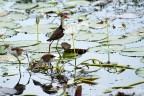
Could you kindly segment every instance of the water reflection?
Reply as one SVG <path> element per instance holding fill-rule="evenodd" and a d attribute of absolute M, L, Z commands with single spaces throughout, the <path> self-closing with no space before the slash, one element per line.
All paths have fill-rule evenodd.
<path fill-rule="evenodd" d="M 21 75 L 20 75 L 20 77 L 16 85 L 14 87 L 14 88 L 16 90 L 16 93 L 14 95 L 19 95 L 22 94 L 26 88 L 26 85 L 28 85 L 30 81 L 31 78 L 31 75 L 29 75 L 29 78 L 26 84 L 20 84 L 20 81 L 22 77 L 21 77 Z M 21 74 L 21 73 L 20 73 Z"/>

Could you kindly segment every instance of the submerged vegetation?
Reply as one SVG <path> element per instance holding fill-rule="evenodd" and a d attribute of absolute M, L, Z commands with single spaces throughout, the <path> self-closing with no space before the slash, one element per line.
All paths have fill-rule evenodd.
<path fill-rule="evenodd" d="M 143 89 L 144 67 L 144 45 L 143 41 L 144 35 L 144 5 L 142 0 L 120 0 L 116 1 L 108 0 L 67 0 L 63 1 L 55 0 L 0 0 L 0 6 L 2 7 L 0 11 L 0 80 L 0 95 L 12 95 L 35 96 L 39 95 L 46 96 L 47 94 L 57 96 L 96 96 L 100 95 L 105 96 L 139 96 L 144 93 Z M 67 18 L 65 21 L 62 19 Z"/>

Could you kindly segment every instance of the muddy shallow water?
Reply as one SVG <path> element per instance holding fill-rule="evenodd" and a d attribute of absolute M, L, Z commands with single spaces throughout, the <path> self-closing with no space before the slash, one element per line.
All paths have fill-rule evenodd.
<path fill-rule="evenodd" d="M 109 28 L 108 26 L 110 44 L 117 45 L 119 46 L 109 51 L 108 49 L 104 47 L 107 43 L 103 43 L 104 38 L 97 37 L 98 32 L 102 36 L 106 37 L 106 27 L 98 28 L 104 25 L 88 25 L 88 29 L 81 34 L 80 32 L 75 34 L 75 47 L 88 50 L 87 52 L 77 57 L 76 62 L 78 64 L 80 64 L 86 60 L 91 60 L 92 59 L 99 60 L 106 64 L 109 60 L 109 65 L 112 65 L 114 67 L 107 67 L 103 65 L 95 66 L 88 66 L 80 65 L 81 68 L 74 70 L 75 59 L 66 59 L 64 65 L 64 69 L 67 71 L 60 73 L 68 78 L 67 84 L 73 84 L 75 75 L 82 74 L 76 78 L 80 77 L 85 78 L 90 77 L 92 78 L 97 77 L 98 79 L 94 80 L 95 83 L 89 84 L 85 82 L 70 86 L 71 87 L 66 88 L 66 93 L 70 96 L 74 96 L 77 85 L 82 85 L 82 96 L 115 96 L 119 92 L 123 92 L 131 96 L 134 92 L 135 94 L 134 96 L 144 96 L 144 75 L 136 74 L 136 69 L 144 67 L 144 60 L 141 60 L 144 56 L 142 48 L 138 49 L 140 50 L 133 49 L 133 51 L 127 48 L 140 47 L 144 47 L 144 1 L 141 0 L 137 3 L 135 3 L 130 0 L 125 0 L 128 2 L 125 3 L 120 0 L 121 3 L 117 1 L 112 2 L 108 2 L 102 1 L 101 5 L 104 4 L 104 8 L 102 9 L 98 6 L 99 2 L 97 1 L 87 2 L 82 5 L 77 4 L 74 9 L 75 14 L 68 14 L 73 17 L 68 19 L 65 22 L 66 25 L 72 22 L 78 22 L 78 19 L 83 19 L 84 22 L 88 20 L 93 21 L 105 21 L 105 18 L 116 19 L 112 20 L 109 20 Z M 30 95 L 33 96 L 66 96 L 64 95 L 60 95 L 63 91 L 65 84 L 60 84 L 56 77 L 52 82 L 50 74 L 45 74 L 41 72 L 35 73 L 31 71 L 31 77 L 27 70 L 28 68 L 28 59 L 21 60 L 25 64 L 21 64 L 21 68 L 22 76 L 19 83 L 19 64 L 13 64 L 9 61 L 0 61 L 0 95 L 4 95 L 15 94 L 15 90 L 17 85 L 23 84 L 23 87 L 21 87 L 22 92 L 18 95 L 28 96 Z M 29 19 L 19 20 L 15 20 L 11 21 L 19 24 L 23 27 L 33 25 L 35 26 L 35 20 L 36 16 L 41 13 L 33 12 L 29 14 L 25 13 L 25 8 L 16 9 L 14 5 L 19 5 L 19 3 L 16 4 L 14 1 L 6 1 L 0 0 L 1 2 L 0 4 L 4 4 L 0 9 L 0 10 L 14 11 L 21 12 L 27 15 L 29 15 Z M 27 32 L 27 34 L 20 31 L 16 34 L 9 37 L 4 38 L 5 42 L 11 41 L 30 40 L 36 41 L 36 34 Z M 55 18 L 56 14 L 48 14 L 49 18 L 44 17 L 40 19 L 40 24 L 59 24 L 59 18 Z M 39 34 L 39 39 L 48 49 L 49 42 L 46 41 L 51 33 L 45 32 Z M 66 42 L 72 45 L 71 35 L 66 35 L 60 40 L 59 44 Z M 70 0 L 65 0 L 60 2 L 56 0 L 53 2 L 57 2 L 57 6 L 61 8 L 70 4 Z M 50 92 L 45 86 L 51 84 L 56 87 L 55 91 Z M 52 52 L 56 57 L 52 63 L 55 67 L 58 60 L 58 53 L 54 51 Z M 86 13 L 88 14 L 86 18 L 81 16 L 77 18 L 73 16 L 76 14 L 80 15 Z M 128 88 L 113 88 L 116 87 L 123 86 L 127 86 L 131 84 L 135 85 Z M 43 53 L 44 52 L 37 52 L 33 51 L 28 54 L 31 57 L 32 53 L 37 53 L 36 55 Z M 34 57 L 29 59 L 31 61 L 34 59 L 40 59 L 40 57 L 35 58 Z M 122 28 L 122 24 L 126 24 L 126 28 Z M 55 69 L 53 74 L 55 77 L 57 73 Z M 137 34 L 130 34 L 136 31 L 140 33 Z M 94 62 L 88 61 L 87 64 L 92 64 Z M 128 69 L 124 67 L 128 66 L 127 65 L 133 69 Z M 115 64 L 124 66 L 119 68 Z M 104 93 L 107 89 L 111 92 Z M 112 28 L 112 25 L 116 26 L 116 29 Z M 15 28 L 13 29 L 19 31 L 19 28 Z M 61 50 L 60 53 L 63 54 L 64 50 Z M 58 65 L 63 66 L 63 62 Z M 138 84 L 133 84 L 138 82 L 143 82 Z M 94 72 L 89 72 L 94 70 L 98 70 Z M 43 2 L 40 2 L 39 5 L 43 4 Z M 5 73 L 8 73 L 8 75 L 4 76 Z M 27 31 L 32 31 L 37 29 L 29 30 Z M 120 36 L 117 40 L 116 36 Z M 44 8 L 40 10 L 45 11 Z M 18 44 L 14 46 L 19 47 Z M 128 38 L 134 36 L 134 38 Z M 138 52 L 134 54 L 132 52 Z M 83 73 L 82 70 L 86 70 Z M 39 31 L 42 32 L 41 28 Z M 0 42 L 3 43 L 2 39 Z M 129 52 L 128 54 L 124 51 Z M 142 73 L 139 74 L 144 74 L 144 72 Z M 120 69 L 124 68 L 123 70 Z M 49 1 L 46 2 L 49 3 Z M 56 41 L 53 42 L 56 43 Z"/>

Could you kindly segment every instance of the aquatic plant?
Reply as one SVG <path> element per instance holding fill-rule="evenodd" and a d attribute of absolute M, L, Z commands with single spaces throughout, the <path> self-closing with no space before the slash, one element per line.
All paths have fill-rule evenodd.
<path fill-rule="evenodd" d="M 5 45 L 5 42 L 3 36 L 6 30 L 0 29 L 0 37 L 2 40 Z"/>
<path fill-rule="evenodd" d="M 78 32 L 79 28 L 78 26 L 72 26 L 70 27 L 65 29 L 65 33 L 68 34 L 70 34 L 72 37 L 72 44 L 74 49 L 75 59 L 75 63 L 74 67 L 76 68 L 76 53 L 74 39 L 74 35 Z"/>
<path fill-rule="evenodd" d="M 36 18 L 36 32 L 37 44 L 39 41 L 39 29 L 40 17 L 38 15 Z"/>

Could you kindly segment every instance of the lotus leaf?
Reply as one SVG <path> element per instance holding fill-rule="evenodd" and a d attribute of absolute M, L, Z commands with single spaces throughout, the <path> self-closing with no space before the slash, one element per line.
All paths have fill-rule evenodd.
<path fill-rule="evenodd" d="M 48 34 L 54 31 L 53 29 L 58 27 L 57 26 L 56 24 L 40 24 L 39 27 L 39 33 L 48 33 Z M 36 25 L 32 25 L 28 26 L 22 27 L 18 29 L 14 29 L 17 31 L 21 33 L 35 34 L 36 32 Z"/>
<path fill-rule="evenodd" d="M 144 79 L 144 67 L 140 67 L 142 68 L 139 68 L 135 71 L 136 75 L 140 76 L 138 77 L 143 77 Z"/>

